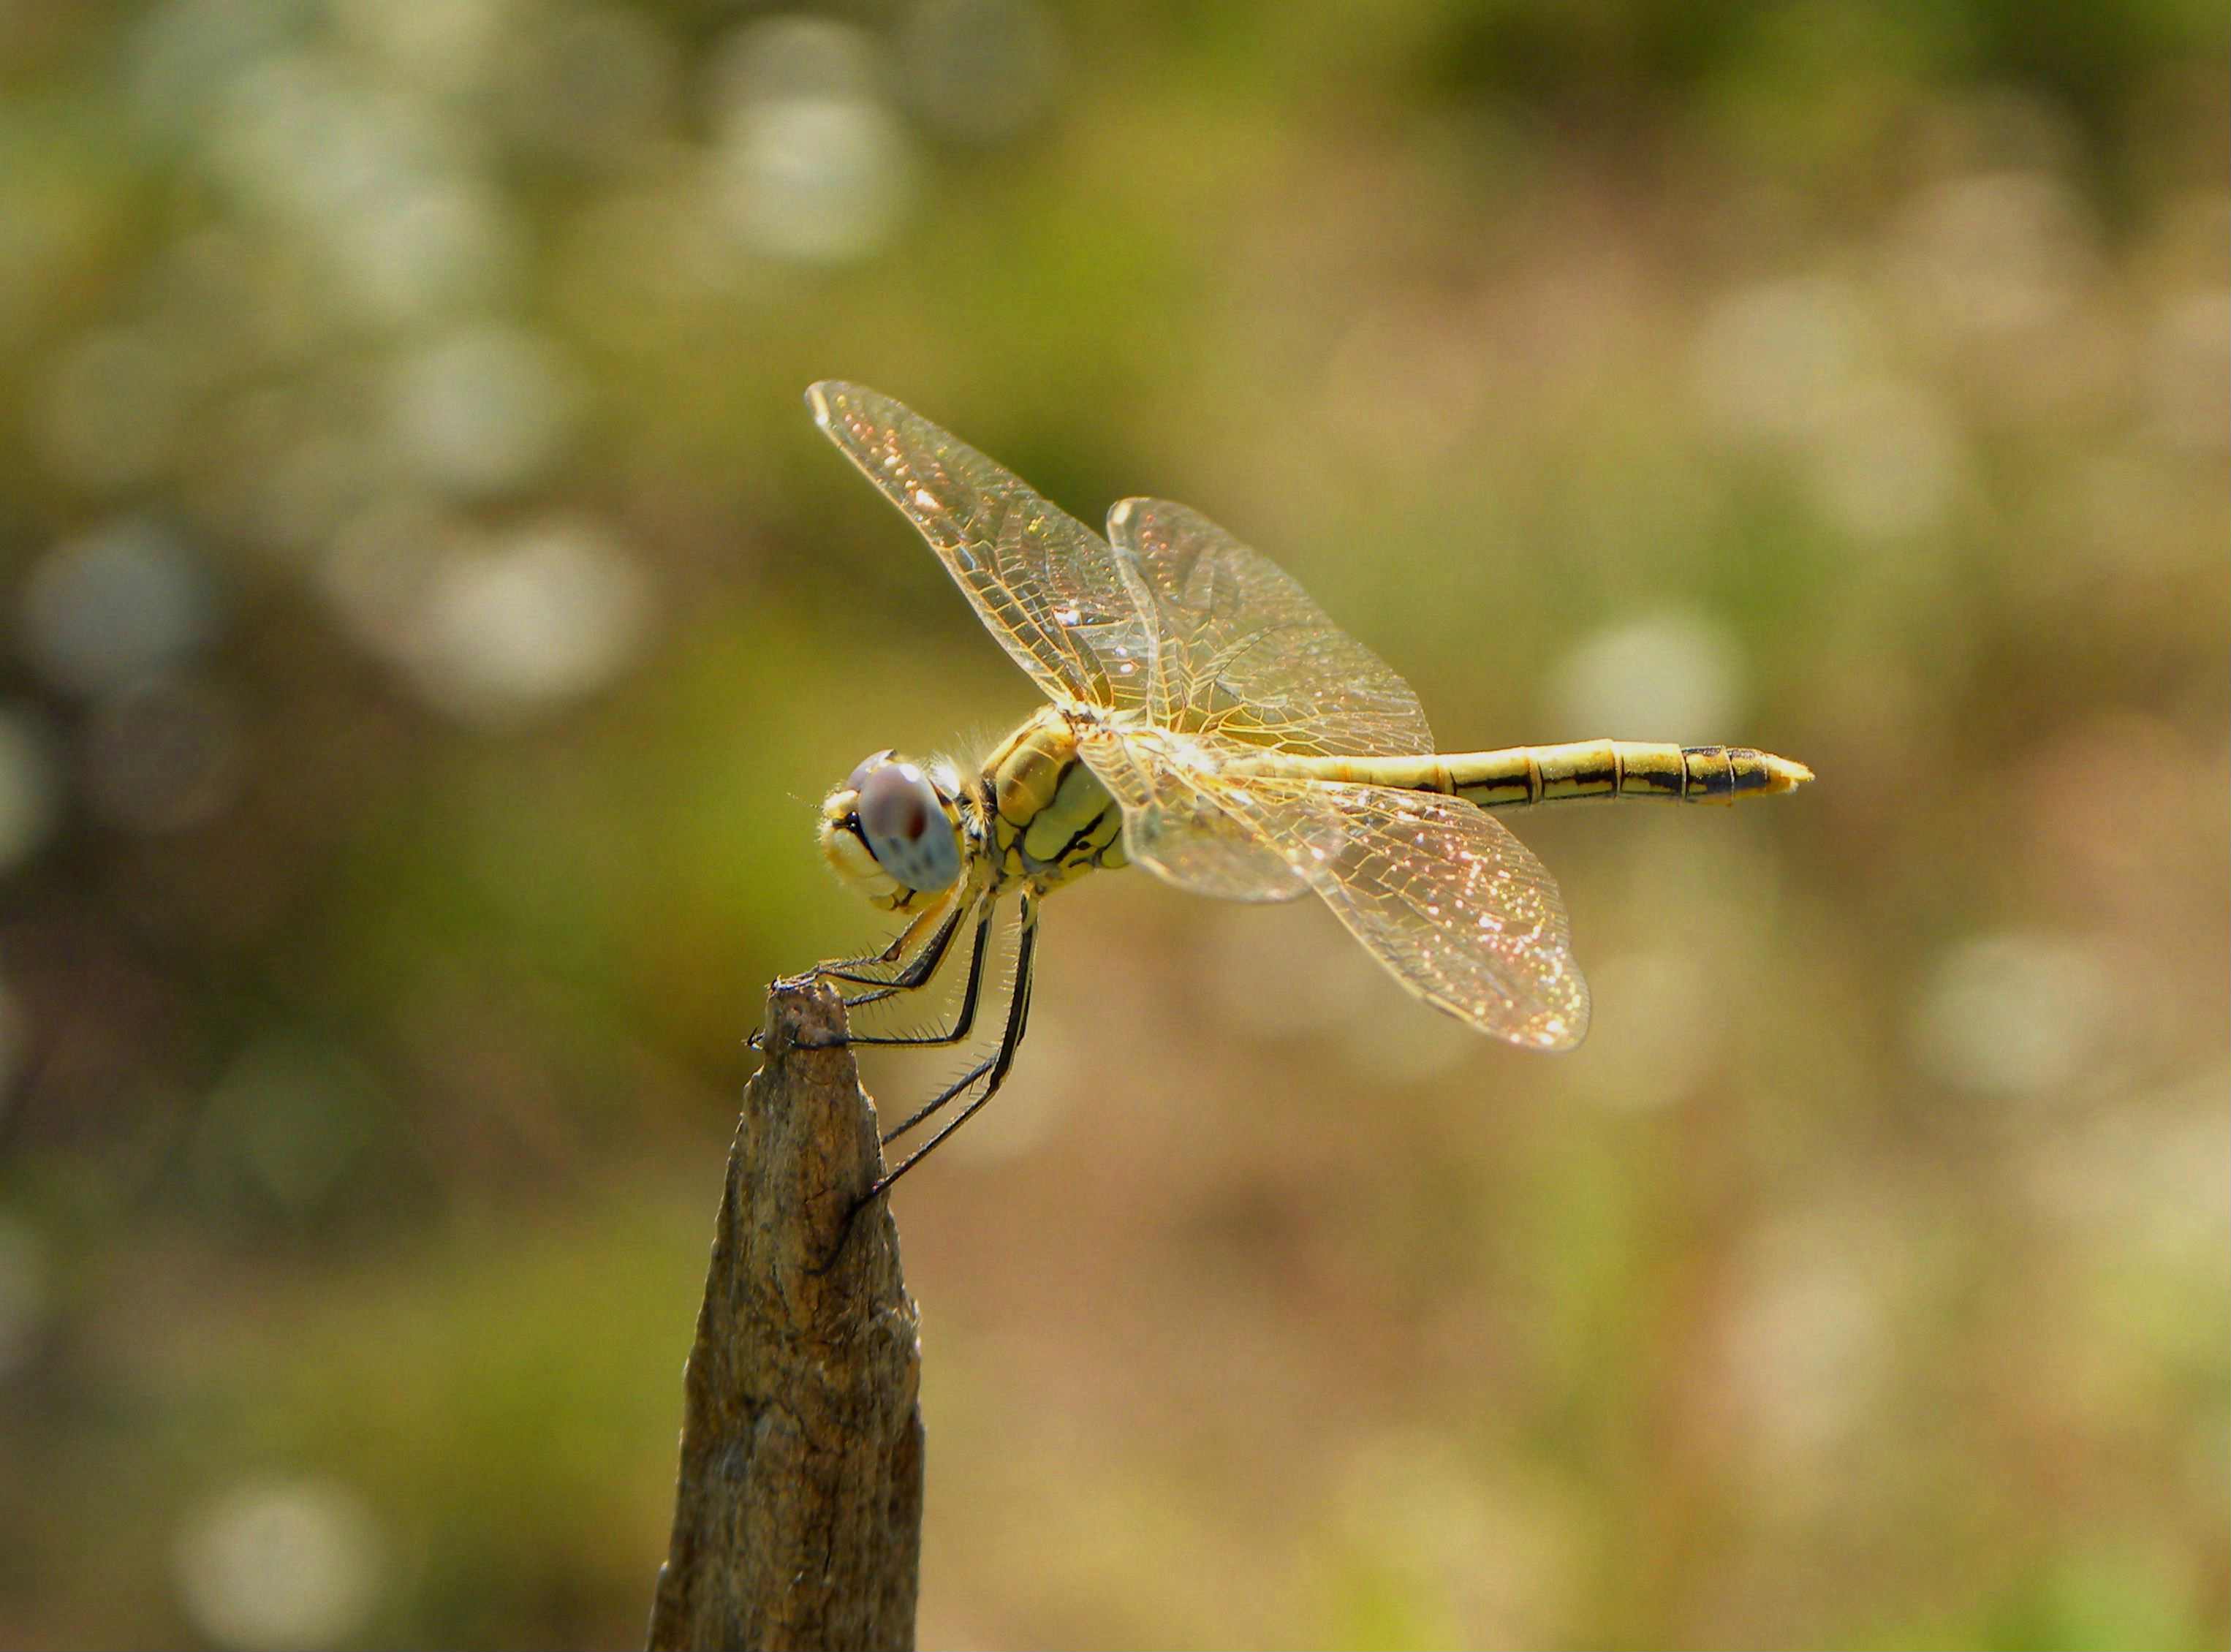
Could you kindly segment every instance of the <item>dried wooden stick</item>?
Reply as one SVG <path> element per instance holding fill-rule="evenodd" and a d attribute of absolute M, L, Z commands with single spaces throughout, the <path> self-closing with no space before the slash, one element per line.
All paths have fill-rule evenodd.
<path fill-rule="evenodd" d="M 851 1212 L 883 1169 L 876 1115 L 844 1040 L 844 1011 L 829 986 L 779 983 L 769 993 L 762 1066 L 746 1089 L 694 1345 L 688 1360 L 676 1513 L 668 1558 L 660 1571 L 647 1644 L 655 1652 L 682 1648 L 912 1649 L 915 1638 L 923 1464 L 917 1311 L 903 1286 L 895 1223 L 885 1200 Z"/>

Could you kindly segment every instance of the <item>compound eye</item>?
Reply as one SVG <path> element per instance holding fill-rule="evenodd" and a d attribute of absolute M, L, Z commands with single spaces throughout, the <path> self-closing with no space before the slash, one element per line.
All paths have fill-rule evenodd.
<path fill-rule="evenodd" d="M 857 795 L 856 808 L 863 830 L 873 847 L 881 839 L 901 844 L 915 844 L 928 830 L 932 816 L 938 812 L 934 792 L 920 770 L 912 764 L 887 762 L 861 776 L 856 771 L 854 788 Z"/>
<path fill-rule="evenodd" d="M 942 888 L 959 877 L 960 848 L 935 786 L 914 763 L 889 760 L 870 770 L 860 780 L 855 808 L 861 834 L 878 864 L 908 887 L 923 890 Z"/>
<path fill-rule="evenodd" d="M 896 753 L 892 749 L 885 749 L 865 758 L 852 771 L 846 782 L 846 787 L 856 793 L 859 792 L 870 774 L 889 761 Z"/>

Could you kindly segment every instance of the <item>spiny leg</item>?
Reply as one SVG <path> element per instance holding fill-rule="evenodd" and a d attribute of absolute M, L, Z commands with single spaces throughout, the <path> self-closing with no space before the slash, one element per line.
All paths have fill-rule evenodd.
<path fill-rule="evenodd" d="M 997 1050 L 964 1073 L 881 1137 L 881 1144 L 887 1147 L 954 1100 L 985 1076 L 997 1059 Z M 1029 959 L 1021 944 L 1021 925 L 1018 921 L 1016 973 L 1011 986 L 1009 1014 L 1012 1017 L 1013 1003 L 1025 985 L 1024 969 Z M 979 945 L 983 946 L 987 938 L 980 932 Z"/>
<path fill-rule="evenodd" d="M 1000 1088 L 1026 1029 L 1032 984 L 1038 917 L 1036 899 L 1027 892 L 1022 899 L 1018 939 L 1015 981 L 1002 1038 L 996 1052 L 884 1138 L 887 1145 L 944 1107 L 982 1078 L 985 1089 L 929 1139 L 874 1184 L 860 1203 L 863 1204 L 886 1191 L 980 1111 Z"/>
<path fill-rule="evenodd" d="M 848 1042 L 859 1045 L 925 1048 L 954 1044 L 965 1041 L 973 1029 L 989 952 L 991 929 L 998 902 L 985 895 L 972 907 L 977 918 L 967 974 L 954 1023 L 945 1031 L 934 1034 L 876 1035 L 850 1035 Z M 941 961 L 959 925 L 960 913 L 956 909 L 954 922 L 932 942 Z M 937 960 L 933 960 L 917 980 L 891 984 L 891 991 L 909 990 L 925 984 L 936 971 Z M 878 1001 L 888 994 L 877 991 L 847 1000 L 848 1006 Z"/>
<path fill-rule="evenodd" d="M 929 908 L 909 923 L 881 953 L 852 959 L 825 962 L 777 984 L 799 984 L 823 979 L 863 984 L 876 989 L 843 998 L 848 1010 L 925 984 L 938 971 L 954 939 L 969 913 L 980 909 L 952 896 L 947 902 Z M 938 926 L 927 942 L 896 976 L 866 976 L 855 972 L 862 968 L 896 962 L 925 928 L 934 922 Z M 763 1033 L 755 1030 L 746 1041 L 752 1049 L 762 1049 Z M 843 1042 L 877 1042 L 909 1041 L 848 1037 Z"/>
<path fill-rule="evenodd" d="M 956 900 L 929 939 L 895 975 L 870 977 L 842 971 L 821 971 L 822 978 L 868 986 L 873 990 L 845 997 L 844 1001 L 848 1010 L 878 1002 L 901 992 L 916 990 L 932 979 L 941 967 L 948 947 L 969 914 L 979 910 L 973 903 Z M 921 926 L 919 920 L 902 934 L 897 945 L 902 946 Z"/>
<path fill-rule="evenodd" d="M 939 926 L 924 950 L 941 947 L 942 942 L 949 942 L 952 931 L 957 928 L 967 904 L 950 894 L 945 900 L 928 907 L 909 922 L 881 952 L 852 958 L 826 961 L 814 965 L 799 978 L 831 979 L 854 984 L 881 986 L 889 984 L 893 978 L 858 973 L 863 970 L 886 967 L 898 962 L 922 935 L 934 924 Z"/>

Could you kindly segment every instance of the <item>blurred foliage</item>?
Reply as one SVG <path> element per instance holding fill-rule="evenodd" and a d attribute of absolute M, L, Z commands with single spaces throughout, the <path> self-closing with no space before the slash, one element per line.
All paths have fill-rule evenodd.
<path fill-rule="evenodd" d="M 1810 760 L 1821 784 L 1773 810 L 1555 814 L 1519 823 L 1563 882 L 1599 1008 L 1589 1044 L 1558 1061 L 1488 1046 L 1400 997 L 1320 912 L 1214 908 L 1135 877 L 1090 881 L 1049 913 L 1032 1038 L 1007 1094 L 898 1198 L 924 1325 L 930 1455 L 924 1643 L 2215 1646 L 2231 1634 L 2231 203 L 2226 18 L 2198 0 L 1498 3 L 1181 5 L 862 0 L 816 15 L 596 0 L 19 0 L 0 14 L 0 1640 L 9 1644 L 610 1644 L 639 1636 L 666 1534 L 680 1372 L 760 982 L 875 932 L 818 864 L 812 800 L 871 749 L 972 749 L 1031 703 L 931 559 L 810 428 L 799 392 L 843 376 L 904 397 L 1090 518 L 1128 492 L 1181 497 L 1264 546 L 1416 682 L 1452 747 L 1601 735 L 1751 742 Z M 902 1098 L 941 1071 L 890 1060 L 870 1081 Z"/>

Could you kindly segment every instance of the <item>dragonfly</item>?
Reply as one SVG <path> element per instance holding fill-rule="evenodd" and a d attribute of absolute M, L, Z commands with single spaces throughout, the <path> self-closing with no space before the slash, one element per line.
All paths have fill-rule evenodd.
<path fill-rule="evenodd" d="M 1042 901 L 1088 874 L 1135 865 L 1177 887 L 1226 900 L 1278 903 L 1315 894 L 1404 989 L 1468 1025 L 1521 1047 L 1567 1050 L 1585 1036 L 1591 1006 L 1556 881 L 1492 811 L 1578 798 L 1648 798 L 1719 803 L 1788 792 L 1814 777 L 1805 765 L 1749 748 L 1602 739 L 1454 754 L 1439 751 L 1417 694 L 1393 668 L 1338 626 L 1276 565 L 1189 507 L 1133 497 L 1111 507 L 1103 538 L 1006 469 L 894 399 L 857 385 L 827 380 L 806 392 L 815 423 L 922 535 L 987 628 L 1048 700 L 973 768 L 882 751 L 867 757 L 821 803 L 818 845 L 835 874 L 904 924 L 880 952 L 820 963 L 798 979 L 832 981 L 852 1008 L 922 991 L 965 957 L 960 994 L 945 1025 L 904 1034 L 847 1036 L 850 1044 L 961 1046 L 974 1034 L 1004 909 L 1012 907 L 1013 965 L 996 1046 L 884 1135 L 886 1147 L 940 1116 L 940 1126 L 869 1190 L 881 1194 L 984 1107 L 1006 1079 L 1028 1023 Z"/>

